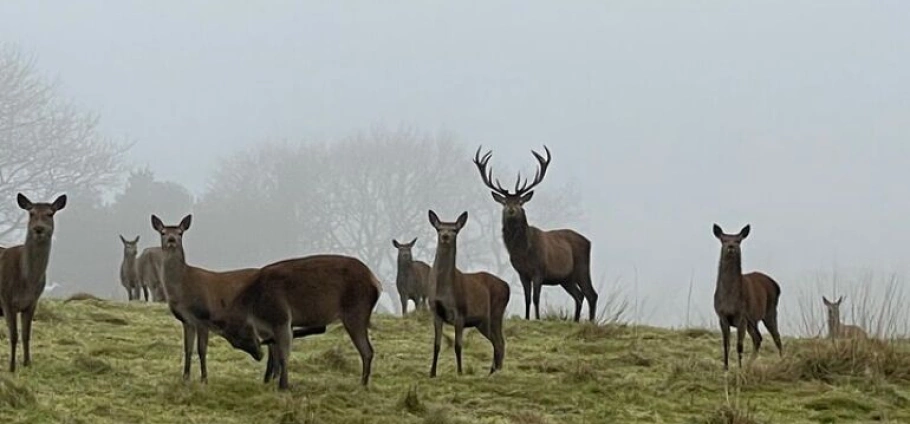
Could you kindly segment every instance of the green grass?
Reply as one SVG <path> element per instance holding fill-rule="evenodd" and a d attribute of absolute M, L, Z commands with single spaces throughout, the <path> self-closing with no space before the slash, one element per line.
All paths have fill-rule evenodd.
<path fill-rule="evenodd" d="M 630 422 L 705 423 L 781 423 L 910 422 L 910 347 L 906 344 L 832 343 L 827 340 L 785 340 L 786 356 L 781 360 L 767 341 L 758 360 L 741 371 L 722 372 L 718 333 L 704 330 L 669 330 L 635 326 L 577 324 L 556 320 L 530 321 L 509 318 L 506 323 L 507 353 L 503 372 L 487 376 L 492 354 L 489 343 L 473 330 L 466 332 L 463 376 L 456 376 L 450 338 L 443 343 L 439 378 L 428 379 L 432 347 L 432 325 L 426 314 L 408 317 L 374 316 L 371 334 L 376 353 L 370 387 L 359 387 L 360 360 L 343 329 L 336 324 L 326 334 L 295 341 L 290 367 L 291 391 L 286 394 L 260 382 L 264 367 L 217 336 L 209 343 L 209 384 L 198 383 L 198 361 L 193 364 L 192 382 L 182 382 L 182 334 L 178 323 L 163 306 L 86 300 L 69 302 L 42 300 L 34 327 L 33 365 L 12 375 L 0 371 L 0 421 L 7 423 L 121 423 L 125 422 L 186 423 L 510 423 L 520 424 Z M 9 355 L 5 331 L 0 331 L 0 355 L 4 368 Z"/>

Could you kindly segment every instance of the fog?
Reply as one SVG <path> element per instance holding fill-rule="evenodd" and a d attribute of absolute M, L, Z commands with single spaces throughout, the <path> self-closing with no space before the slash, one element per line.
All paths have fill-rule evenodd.
<path fill-rule="evenodd" d="M 714 325 L 712 301 L 720 245 L 710 231 L 715 221 L 731 234 L 750 222 L 753 231 L 743 245 L 744 270 L 760 269 L 778 280 L 784 293 L 781 315 L 786 332 L 798 332 L 806 307 L 822 309 L 820 295 L 881 293 L 892 276 L 906 284 L 910 206 L 906 190 L 910 157 L 910 57 L 909 4 L 905 2 L 763 2 L 759 5 L 709 2 L 407 2 L 401 3 L 345 2 L 36 2 L 16 1 L 0 3 L 0 38 L 35 56 L 38 72 L 57 80 L 61 96 L 98 116 L 98 133 L 133 144 L 125 154 L 130 169 L 148 166 L 157 180 L 177 183 L 199 200 L 219 186 L 213 177 L 228 158 L 247 155 L 267 143 L 340 143 L 381 128 L 415 135 L 413 139 L 458 143 L 458 155 L 440 163 L 455 175 L 466 175 L 464 186 L 494 218 L 499 211 L 469 160 L 478 144 L 493 150 L 493 168 L 509 183 L 517 170 L 533 174 L 531 150 L 549 146 L 554 160 L 537 193 L 563 203 L 535 199 L 525 206 L 531 223 L 545 228 L 573 228 L 593 241 L 593 275 L 602 285 L 602 298 L 612 292 L 630 301 L 629 320 L 664 326 Z M 430 207 L 450 221 L 465 208 L 440 193 L 420 201 L 412 227 L 374 236 L 375 244 L 389 248 L 380 277 L 394 283 L 392 238 L 407 239 L 419 233 L 425 245 L 420 258 L 430 262 L 435 241 L 425 214 Z M 126 297 L 116 278 L 121 249 L 116 234 L 142 234 L 144 247 L 157 243 L 145 210 L 139 210 L 97 237 L 110 262 L 110 279 L 91 289 L 104 295 Z M 291 245 L 229 261 L 204 256 L 205 246 L 189 232 L 186 243 L 206 266 L 229 268 L 308 253 Z M 245 222 L 260 229 L 261 236 L 238 239 L 252 249 L 269 244 L 268 233 L 290 231 L 252 213 Z M 200 232 L 207 225 L 205 214 L 165 204 L 156 212 L 171 225 L 192 211 Z M 508 267 L 496 272 L 513 285 L 510 312 L 524 312 L 517 275 Z M 490 241 L 466 267 L 479 268 L 486 254 L 503 245 L 500 233 L 483 233 Z M 568 296 L 558 287 L 544 288 L 545 304 L 568 308 Z M 327 156 L 333 169 L 359 173 L 360 167 Z M 79 226 L 75 218 L 63 211 L 58 225 Z M 560 205 L 570 205 L 581 212 L 559 215 Z M 15 192 L 3 192 L 3 202 L 13 205 Z M 388 152 L 390 158 L 409 156 L 409 151 Z M 388 309 L 398 309 L 390 297 L 382 299 Z M 208 231 L 233 232 L 233 224 Z M 109 199 L 123 188 L 108 188 Z"/>

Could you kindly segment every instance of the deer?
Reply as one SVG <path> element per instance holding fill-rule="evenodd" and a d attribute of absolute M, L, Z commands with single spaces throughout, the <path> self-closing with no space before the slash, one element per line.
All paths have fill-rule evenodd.
<path fill-rule="evenodd" d="M 372 313 L 381 293 L 381 284 L 372 271 L 360 260 L 349 256 L 322 254 L 280 261 L 261 268 L 254 282 L 245 288 L 228 307 L 226 313 L 213 323 L 214 329 L 235 348 L 244 351 L 257 361 L 263 359 L 261 344 L 265 341 L 272 342 L 265 382 L 277 373 L 279 390 L 288 390 L 288 363 L 291 339 L 296 335 L 291 328 L 300 328 L 299 334 L 317 334 L 325 332 L 326 326 L 340 320 L 360 355 L 362 363 L 361 384 L 365 387 L 369 381 L 374 352 L 368 333 Z"/>
<path fill-rule="evenodd" d="M 752 360 L 757 356 L 761 345 L 762 339 L 758 326 L 759 322 L 763 322 L 765 327 L 771 335 L 781 357 L 783 350 L 778 327 L 778 307 L 781 291 L 779 284 L 766 274 L 759 272 L 742 273 L 741 254 L 741 243 L 749 235 L 751 226 L 747 224 L 738 234 L 725 234 L 719 225 L 714 224 L 713 229 L 714 236 L 722 243 L 714 299 L 714 308 L 719 320 L 722 337 L 724 364 L 724 370 L 728 371 L 730 326 L 737 328 L 737 346 L 738 364 L 742 368 L 743 341 L 747 331 L 753 342 Z"/>
<path fill-rule="evenodd" d="M 494 186 L 492 168 L 487 166 L 492 156 L 492 150 L 480 157 L 481 145 L 475 154 L 473 161 L 479 171 L 482 181 L 491 191 L 493 199 L 502 206 L 502 235 L 512 266 L 519 276 L 524 293 L 525 303 L 525 319 L 530 319 L 530 305 L 533 297 L 534 310 L 536 319 L 540 319 L 539 303 L 542 285 L 560 285 L 575 301 L 574 321 L 579 323 L 583 299 L 587 300 L 589 308 L 589 320 L 594 322 L 598 296 L 593 286 L 590 271 L 591 242 L 586 237 L 571 229 L 542 230 L 528 224 L 524 205 L 531 200 L 534 193 L 533 189 L 544 180 L 551 158 L 549 149 L 545 146 L 546 158 L 531 150 L 539 165 L 530 185 L 526 178 L 523 185 L 520 172 L 513 193 L 502 187 L 497 178 Z"/>
<path fill-rule="evenodd" d="M 505 341 L 503 333 L 503 319 L 510 296 L 510 287 L 505 281 L 487 272 L 463 273 L 456 268 L 457 235 L 467 222 L 468 216 L 467 210 L 460 215 L 455 222 L 441 222 L 434 210 L 429 210 L 428 215 L 431 224 L 437 231 L 437 242 L 429 293 L 429 305 L 434 317 L 434 344 L 430 378 L 436 377 L 438 358 L 440 351 L 443 323 L 453 325 L 455 330 L 454 348 L 458 375 L 462 375 L 462 345 L 464 329 L 474 327 L 491 342 L 493 349 L 493 360 L 490 370 L 490 375 L 502 368 L 505 352 Z"/>
<path fill-rule="evenodd" d="M 141 292 L 144 292 L 146 301 L 148 301 L 148 291 L 141 283 L 139 277 L 136 258 L 138 251 L 137 245 L 139 240 L 139 235 L 132 241 L 125 239 L 122 235 L 118 235 L 123 245 L 123 258 L 120 269 L 120 277 L 121 283 L 127 291 L 129 301 L 136 300 L 141 300 Z"/>
<path fill-rule="evenodd" d="M 427 288 L 430 269 L 429 265 L 421 261 L 413 260 L 412 249 L 417 240 L 416 237 L 408 243 L 401 243 L 394 239 L 392 241 L 394 247 L 398 250 L 396 287 L 400 297 L 402 312 L 403 316 L 407 315 L 407 305 L 409 300 L 413 300 L 415 304 L 415 309 L 419 310 L 426 307 Z"/>
<path fill-rule="evenodd" d="M 832 302 L 823 296 L 823 301 L 827 311 L 828 335 L 830 339 L 868 339 L 867 333 L 860 326 L 844 324 L 840 320 L 840 312 L 839 308 L 844 298 L 842 295 L 836 301 Z"/>
<path fill-rule="evenodd" d="M 0 312 L 5 318 L 9 333 L 10 356 L 9 371 L 16 372 L 16 353 L 19 336 L 18 331 L 18 315 L 22 316 L 22 326 L 23 366 L 27 367 L 31 365 L 30 346 L 32 323 L 38 301 L 46 285 L 46 270 L 49 263 L 53 234 L 55 227 L 54 215 L 66 207 L 67 197 L 64 193 L 50 203 L 34 203 L 21 193 L 17 193 L 17 202 L 19 207 L 29 214 L 24 244 L 7 248 L 0 252 Z"/>
<path fill-rule="evenodd" d="M 150 292 L 153 302 L 166 302 L 166 295 L 162 281 L 161 270 L 163 262 L 164 253 L 161 247 L 155 246 L 144 249 L 137 259 L 137 263 L 138 277 L 141 285 Z"/>

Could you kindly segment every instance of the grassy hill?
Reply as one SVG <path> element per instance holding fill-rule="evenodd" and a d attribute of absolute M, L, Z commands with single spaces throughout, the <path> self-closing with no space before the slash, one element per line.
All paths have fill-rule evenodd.
<path fill-rule="evenodd" d="M 372 338 L 376 351 L 372 383 L 366 390 L 358 385 L 360 360 L 342 328 L 334 325 L 327 334 L 295 341 L 291 365 L 291 392 L 282 394 L 260 382 L 264 367 L 216 336 L 209 345 L 209 385 L 198 384 L 198 362 L 194 362 L 192 383 L 181 380 L 182 337 L 179 325 L 163 305 L 131 304 L 93 300 L 68 302 L 41 300 L 33 338 L 33 366 L 14 375 L 0 372 L 0 422 L 127 423 L 516 423 L 520 424 L 621 422 L 720 423 L 910 422 L 910 348 L 905 344 L 832 343 L 826 340 L 785 340 L 786 357 L 779 359 L 770 342 L 759 359 L 743 371 L 722 372 L 718 334 L 701 329 L 674 331 L 645 327 L 580 325 L 556 320 L 534 321 L 511 319 L 506 322 L 507 349 L 504 372 L 487 377 L 492 348 L 474 329 L 466 333 L 465 376 L 455 376 L 453 350 L 444 344 L 440 358 L 441 376 L 433 381 L 427 377 L 432 349 L 432 326 L 427 316 L 408 317 L 374 316 Z M 9 355 L 5 331 L 1 331 L 0 354 L 4 368 Z"/>

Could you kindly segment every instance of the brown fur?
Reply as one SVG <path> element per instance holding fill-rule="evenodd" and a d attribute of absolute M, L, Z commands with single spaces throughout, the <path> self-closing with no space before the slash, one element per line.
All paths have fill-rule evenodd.
<path fill-rule="evenodd" d="M 128 300 L 141 300 L 141 295 L 144 291 L 146 301 L 148 301 L 148 291 L 141 285 L 137 265 L 137 245 L 140 237 L 138 236 L 132 241 L 127 240 L 121 235 L 119 236 L 124 248 L 124 253 L 120 271 L 120 278 L 122 286 L 127 290 L 128 296 Z"/>
<path fill-rule="evenodd" d="M 464 211 L 454 223 L 441 222 L 431 209 L 428 219 L 437 231 L 437 244 L 436 255 L 431 273 L 431 284 L 429 294 L 430 307 L 434 316 L 434 348 L 430 377 L 436 377 L 439 351 L 440 352 L 443 322 L 455 326 L 455 349 L 457 370 L 458 374 L 462 374 L 462 342 L 464 329 L 474 327 L 491 342 L 493 349 L 493 360 L 490 370 L 490 374 L 502 368 L 505 351 L 505 341 L 503 333 L 503 319 L 510 296 L 510 288 L 506 282 L 488 272 L 463 273 L 456 268 L 456 249 L 457 235 L 466 222 L 469 215 Z"/>
<path fill-rule="evenodd" d="M 823 302 L 826 307 L 827 314 L 828 334 L 829 338 L 836 339 L 867 339 L 868 335 L 860 326 L 844 324 L 840 321 L 840 312 L 839 308 L 843 299 L 843 295 L 834 302 L 829 301 L 827 298 L 823 297 Z"/>
<path fill-rule="evenodd" d="M 167 298 L 162 280 L 161 269 L 163 262 L 164 253 L 161 247 L 150 247 L 143 250 L 142 254 L 137 258 L 137 268 L 139 281 L 143 288 L 149 291 L 154 302 L 166 302 Z"/>
<path fill-rule="evenodd" d="M 526 180 L 524 186 L 518 187 L 521 180 L 520 174 L 513 193 L 493 181 L 492 170 L 486 169 L 493 152 L 481 156 L 479 147 L 473 159 L 486 186 L 491 189 L 494 200 L 503 206 L 502 227 L 503 239 L 513 267 L 520 277 L 525 299 L 525 318 L 530 320 L 530 306 L 533 299 L 536 319 L 540 319 L 539 307 L 542 285 L 560 285 L 570 294 L 576 305 L 574 319 L 577 323 L 580 319 L 582 302 L 587 299 L 589 307 L 589 320 L 593 321 L 596 317 L 597 294 L 590 275 L 591 241 L 574 230 L 562 229 L 546 231 L 529 225 L 523 205 L 532 199 L 533 188 L 543 180 L 549 163 L 549 151 L 546 147 L 547 159 L 532 151 L 539 164 L 538 172 L 529 186 Z"/>
<path fill-rule="evenodd" d="M 750 226 L 744 227 L 739 234 L 733 235 L 724 234 L 721 228 L 714 224 L 714 235 L 721 241 L 722 245 L 718 276 L 714 297 L 714 306 L 721 328 L 723 342 L 724 369 L 728 370 L 730 327 L 737 327 L 737 344 L 738 364 L 742 366 L 743 340 L 747 331 L 753 342 L 753 359 L 758 353 L 762 340 L 757 323 L 763 322 L 782 356 L 782 349 L 777 320 L 777 308 L 781 292 L 780 287 L 774 280 L 765 274 L 758 272 L 742 274 L 741 265 L 741 243 L 749 234 Z"/>
<path fill-rule="evenodd" d="M 46 286 L 46 269 L 49 261 L 54 225 L 54 214 L 65 207 L 67 198 L 62 194 L 52 203 L 33 203 L 20 193 L 17 197 L 18 205 L 29 213 L 25 243 L 5 249 L 0 255 L 0 309 L 6 321 L 9 333 L 10 353 L 9 371 L 16 372 L 16 350 L 19 337 L 18 330 L 18 315 L 22 315 L 23 367 L 31 364 L 30 351 L 31 327 L 38 300 Z"/>
<path fill-rule="evenodd" d="M 417 239 L 416 238 L 408 243 L 401 243 L 393 239 L 393 246 L 398 250 L 396 288 L 399 294 L 402 310 L 402 315 L 407 315 L 407 303 L 410 299 L 414 301 L 416 309 L 425 309 L 427 305 L 427 295 L 430 273 L 430 266 L 422 261 L 414 260 L 412 254 L 412 248 Z"/>
<path fill-rule="evenodd" d="M 302 258 L 281 261 L 262 268 L 255 283 L 246 288 L 232 305 L 228 316 L 216 323 L 219 331 L 234 347 L 245 351 L 258 360 L 262 355 L 259 340 L 274 340 L 274 351 L 269 356 L 269 367 L 279 374 L 279 389 L 288 389 L 288 363 L 293 326 L 324 331 L 327 325 L 340 320 L 362 358 L 362 373 L 361 382 L 364 386 L 369 382 L 373 352 L 368 333 L 370 319 L 381 292 L 380 282 L 369 268 L 358 259 L 339 255 L 315 255 Z M 266 381 L 271 378 L 267 370 Z"/>

